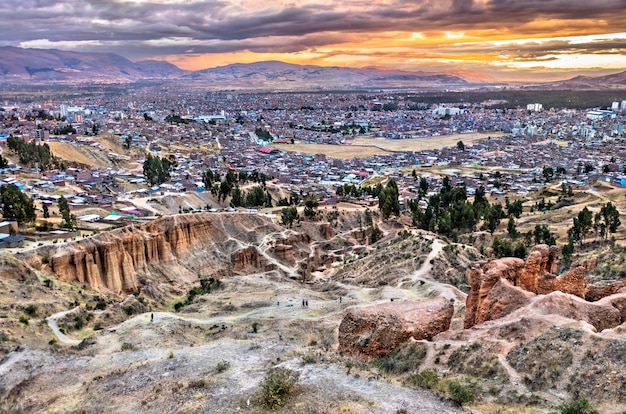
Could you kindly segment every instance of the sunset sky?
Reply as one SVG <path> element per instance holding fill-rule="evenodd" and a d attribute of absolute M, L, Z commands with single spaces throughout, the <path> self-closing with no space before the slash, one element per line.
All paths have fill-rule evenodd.
<path fill-rule="evenodd" d="M 27 48 L 50 48 L 87 52 L 114 52 L 133 60 L 152 59 L 167 60 L 182 68 L 195 70 L 239 62 L 243 63 L 267 60 L 279 60 L 291 63 L 361 67 L 373 66 L 432 71 L 455 69 L 481 71 L 501 79 L 564 78 L 578 74 L 611 73 L 626 70 L 626 0 L 349 0 L 345 1 L 325 0 L 62 0 L 3 0 L 0 4 L 0 46 L 15 46 Z"/>

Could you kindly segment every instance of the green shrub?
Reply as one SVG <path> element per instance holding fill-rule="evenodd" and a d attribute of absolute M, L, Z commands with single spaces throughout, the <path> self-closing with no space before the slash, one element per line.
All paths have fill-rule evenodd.
<path fill-rule="evenodd" d="M 450 379 L 443 382 L 443 390 L 449 398 L 461 405 L 470 402 L 474 400 L 476 396 L 471 388 L 468 384 L 461 383 L 459 380 L 454 379 Z"/>
<path fill-rule="evenodd" d="M 556 408 L 557 409 L 549 414 L 598 414 L 598 411 L 593 408 L 587 400 L 583 398 L 584 399 L 579 399 L 568 402 L 564 402 Z"/>
<path fill-rule="evenodd" d="M 225 360 L 217 363 L 215 369 L 217 373 L 221 373 L 224 372 L 230 368 L 230 362 Z"/>
<path fill-rule="evenodd" d="M 293 391 L 293 387 L 298 379 L 298 374 L 291 370 L 284 368 L 276 368 L 268 372 L 261 384 L 261 404 L 265 409 L 274 410 L 285 404 L 288 397 Z"/>
<path fill-rule="evenodd" d="M 19 316 L 19 322 L 24 324 L 27 325 L 29 324 L 29 317 L 27 315 L 23 314 Z"/>
<path fill-rule="evenodd" d="M 37 305 L 31 304 L 24 309 L 24 311 L 25 313 L 30 316 L 34 316 L 37 312 Z"/>
<path fill-rule="evenodd" d="M 123 344 L 122 342 L 121 349 L 122 351 L 131 350 L 135 349 L 134 348 L 134 345 L 130 343 L 124 342 Z"/>
<path fill-rule="evenodd" d="M 258 321 L 257 323 L 256 321 L 252 323 L 252 330 L 254 334 L 255 332 L 255 335 L 258 331 L 258 325 L 259 327 Z"/>
<path fill-rule="evenodd" d="M 437 374 L 433 370 L 427 369 L 416 374 L 410 377 L 409 381 L 413 384 L 420 387 L 430 389 L 436 389 L 438 385 L 440 380 Z"/>
<path fill-rule="evenodd" d="M 135 308 L 131 305 L 128 305 L 123 308 L 125 312 L 128 316 L 130 316 L 136 313 L 136 312 Z"/>
<path fill-rule="evenodd" d="M 394 374 L 402 374 L 413 370 L 417 370 L 422 361 L 426 355 L 426 347 L 422 344 L 413 343 L 400 346 L 390 353 L 388 356 L 375 359 L 371 364 L 387 373 Z"/>

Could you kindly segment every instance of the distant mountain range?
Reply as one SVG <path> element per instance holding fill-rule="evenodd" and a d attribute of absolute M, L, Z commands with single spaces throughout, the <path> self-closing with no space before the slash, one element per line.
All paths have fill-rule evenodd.
<path fill-rule="evenodd" d="M 20 80 L 79 82 L 83 81 L 100 82 L 130 82 L 148 79 L 165 79 L 178 78 L 188 73 L 169 63 L 158 61 L 146 61 L 134 62 L 115 54 L 69 52 L 53 49 L 26 49 L 11 47 L 0 47 L 0 82 Z"/>
<path fill-rule="evenodd" d="M 275 61 L 269 61 L 244 64 L 234 64 L 196 71 L 185 71 L 168 62 L 151 60 L 133 62 L 121 56 L 110 53 L 89 53 L 71 52 L 52 49 L 25 49 L 13 47 L 0 47 L 0 82 L 17 82 L 22 81 L 72 83 L 77 82 L 122 83 L 155 80 L 203 81 L 218 87 L 233 89 L 274 89 L 289 90 L 319 88 L 327 89 L 393 87 L 447 88 L 500 83 L 495 78 L 479 72 L 459 70 L 441 72 L 409 71 L 379 67 L 358 68 L 299 65 Z M 626 72 L 597 77 L 579 76 L 568 80 L 543 84 L 552 88 L 587 89 L 626 87 Z"/>
<path fill-rule="evenodd" d="M 352 87 L 360 88 L 401 86 L 440 87 L 495 82 L 494 78 L 475 72 L 450 71 L 446 72 L 404 71 L 386 68 L 366 68 L 328 67 L 308 65 L 298 65 L 275 61 L 269 61 L 246 64 L 235 64 L 196 71 L 186 71 L 166 62 L 153 60 L 133 62 L 119 55 L 107 53 L 84 53 L 63 51 L 54 49 L 25 49 L 13 47 L 0 47 L 0 82 L 22 81 L 69 82 L 134 82 L 146 80 L 158 80 L 177 79 L 191 81 L 203 81 L 231 88 L 262 88 L 293 89 L 309 87 L 326 89 Z"/>

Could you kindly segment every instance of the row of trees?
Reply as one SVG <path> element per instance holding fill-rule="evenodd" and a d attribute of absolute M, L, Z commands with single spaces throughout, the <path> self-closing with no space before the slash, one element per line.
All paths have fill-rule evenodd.
<path fill-rule="evenodd" d="M 236 198 L 232 205 L 237 206 L 262 206 L 267 204 L 271 205 L 271 196 L 266 192 L 264 202 L 259 204 L 249 204 L 246 200 L 247 195 L 242 193 L 238 186 L 250 182 L 260 183 L 263 190 L 265 189 L 266 181 L 269 177 L 262 173 L 260 173 L 256 170 L 250 173 L 244 171 L 236 172 L 229 169 L 223 178 L 219 172 L 214 172 L 209 168 L 202 173 L 202 181 L 206 189 L 214 195 L 218 195 L 218 201 L 225 200 L 228 196 L 232 196 Z M 238 188 L 237 192 L 233 194 L 234 188 Z M 261 199 L 258 197 L 254 196 L 255 201 Z"/>
<path fill-rule="evenodd" d="M 244 184 L 250 182 L 261 183 L 264 187 L 269 177 L 263 173 L 260 174 L 258 170 L 254 170 L 251 172 L 243 171 L 236 172 L 232 170 L 228 170 L 222 179 L 225 181 L 232 187 L 236 184 Z M 202 181 L 206 189 L 211 189 L 217 182 L 219 184 L 222 180 L 221 175 L 219 171 L 215 172 L 210 169 L 206 169 L 202 175 Z"/>

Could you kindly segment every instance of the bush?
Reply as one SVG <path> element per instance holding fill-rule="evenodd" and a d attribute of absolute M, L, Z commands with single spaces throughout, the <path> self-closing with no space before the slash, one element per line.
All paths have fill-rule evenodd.
<path fill-rule="evenodd" d="M 130 316 L 136 313 L 136 312 L 135 308 L 131 305 L 128 305 L 123 308 L 125 312 L 128 316 Z"/>
<path fill-rule="evenodd" d="M 36 315 L 37 311 L 37 305 L 31 304 L 24 309 L 24 311 L 27 315 L 32 316 Z"/>
<path fill-rule="evenodd" d="M 261 404 L 265 409 L 273 410 L 284 405 L 287 399 L 292 392 L 294 384 L 298 381 L 298 374 L 291 370 L 284 368 L 275 368 L 268 373 L 261 384 Z"/>
<path fill-rule="evenodd" d="M 583 398 L 584 399 L 579 399 L 568 402 L 564 402 L 556 408 L 557 409 L 549 414 L 598 414 L 598 411 L 593 408 L 587 400 Z"/>
<path fill-rule="evenodd" d="M 217 373 L 221 373 L 224 372 L 230 368 L 230 362 L 224 360 L 217 363 L 215 369 Z"/>
<path fill-rule="evenodd" d="M 122 351 L 131 350 L 135 349 L 134 348 L 134 345 L 130 343 L 124 342 L 123 344 L 122 342 L 121 349 Z"/>
<path fill-rule="evenodd" d="M 473 401 L 476 397 L 470 386 L 459 381 L 454 379 L 450 379 L 443 382 L 443 389 L 447 396 L 452 400 L 456 402 L 461 405 Z"/>
<path fill-rule="evenodd" d="M 306 353 L 301 356 L 303 364 L 313 364 L 317 362 L 317 360 L 316 356 L 312 353 Z"/>
<path fill-rule="evenodd" d="M 409 381 L 413 384 L 423 388 L 432 389 L 436 389 L 439 383 L 439 378 L 437 374 L 432 370 L 428 369 L 411 376 Z"/>
<path fill-rule="evenodd" d="M 29 324 L 29 317 L 27 315 L 23 314 L 19 316 L 19 322 L 24 324 L 27 325 Z"/>
<path fill-rule="evenodd" d="M 426 347 L 422 344 L 414 344 L 403 345 L 397 348 L 388 355 L 388 356 L 375 359 L 371 364 L 387 373 L 396 374 L 402 374 L 412 370 L 418 369 L 422 361 L 426 355 Z"/>

